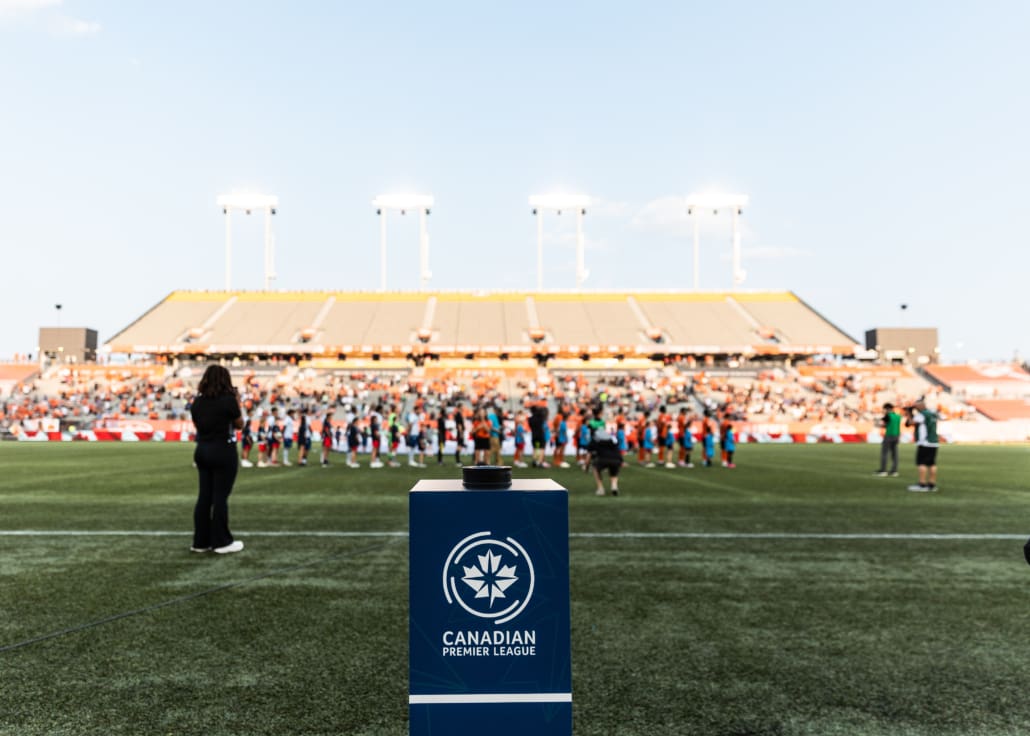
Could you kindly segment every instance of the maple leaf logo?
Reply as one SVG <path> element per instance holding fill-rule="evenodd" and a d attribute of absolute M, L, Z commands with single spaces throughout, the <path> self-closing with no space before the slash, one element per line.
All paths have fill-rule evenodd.
<path fill-rule="evenodd" d="M 475 591 L 475 599 L 489 598 L 489 607 L 492 608 L 495 600 L 499 598 L 505 598 L 505 591 L 518 580 L 514 565 L 501 566 L 502 557 L 489 549 L 484 555 L 476 555 L 478 565 L 468 566 L 463 565 L 464 575 L 462 581 Z"/>

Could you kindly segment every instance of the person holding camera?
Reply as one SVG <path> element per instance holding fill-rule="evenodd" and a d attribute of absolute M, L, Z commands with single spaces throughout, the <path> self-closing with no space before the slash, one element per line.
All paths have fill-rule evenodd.
<path fill-rule="evenodd" d="M 908 424 L 915 427 L 915 439 L 917 447 L 916 461 L 918 473 L 918 484 L 908 486 L 907 490 L 915 492 L 937 492 L 937 454 L 939 446 L 937 427 L 939 417 L 936 411 L 928 408 L 923 397 L 916 401 L 911 410 Z"/>
<path fill-rule="evenodd" d="M 900 439 L 901 416 L 896 412 L 893 403 L 887 403 L 883 406 L 884 414 L 881 420 L 883 431 L 880 452 L 880 465 L 876 475 L 880 477 L 890 476 L 895 478 L 898 474 L 898 447 Z M 887 470 L 888 456 L 891 462 L 890 471 Z"/>
<path fill-rule="evenodd" d="M 623 461 L 623 457 L 616 440 L 608 431 L 606 427 L 603 426 L 593 431 L 591 440 L 588 446 L 594 476 L 596 483 L 595 495 L 602 496 L 606 494 L 603 483 L 603 474 L 606 470 L 609 476 L 610 490 L 612 496 L 619 495 L 618 478 Z"/>

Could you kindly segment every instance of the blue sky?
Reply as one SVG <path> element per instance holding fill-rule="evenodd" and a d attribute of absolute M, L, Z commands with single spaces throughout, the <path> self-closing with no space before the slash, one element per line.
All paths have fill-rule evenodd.
<path fill-rule="evenodd" d="M 246 188 L 279 195 L 276 223 L 278 289 L 378 288 L 378 222 L 369 201 L 378 193 L 407 190 L 437 197 L 429 224 L 434 288 L 534 288 L 536 229 L 526 200 L 530 194 L 561 190 L 586 193 L 596 200 L 586 216 L 588 289 L 692 287 L 691 226 L 680 204 L 687 192 L 719 189 L 751 195 L 743 219 L 744 289 L 791 289 L 856 338 L 874 326 L 937 326 L 945 361 L 1029 357 L 1030 231 L 1026 215 L 1030 189 L 1030 2 L 732 2 L 606 3 L 108 2 L 85 0 L 0 0 L 0 254 L 8 315 L 0 324 L 0 357 L 34 351 L 38 327 L 56 323 L 55 303 L 62 303 L 61 324 L 95 327 L 104 341 L 176 288 L 220 288 L 224 282 L 224 227 L 216 196 Z M 702 289 L 730 287 L 730 220 L 705 218 L 700 278 Z M 575 281 L 572 218 L 548 218 L 545 288 L 573 288 Z M 390 288 L 418 288 L 417 220 L 390 219 Z M 261 219 L 234 219 L 234 287 L 262 287 Z"/>

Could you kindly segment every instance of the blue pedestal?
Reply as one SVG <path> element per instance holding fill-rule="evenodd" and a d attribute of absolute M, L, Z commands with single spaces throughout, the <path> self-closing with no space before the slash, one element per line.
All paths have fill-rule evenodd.
<path fill-rule="evenodd" d="M 487 733 L 491 736 L 569 736 L 571 732 L 571 685 L 567 491 L 549 480 L 515 481 L 507 490 L 464 490 L 461 481 L 420 481 L 410 493 L 410 629 L 410 733 L 414 736 L 456 736 Z"/>

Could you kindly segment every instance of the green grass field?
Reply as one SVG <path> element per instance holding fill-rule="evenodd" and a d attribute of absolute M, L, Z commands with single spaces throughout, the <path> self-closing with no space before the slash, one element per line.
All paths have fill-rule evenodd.
<path fill-rule="evenodd" d="M 1022 558 L 1023 537 L 1030 534 L 1030 447 L 946 447 L 941 450 L 940 494 L 914 494 L 903 489 L 915 476 L 908 447 L 901 479 L 874 478 L 877 446 L 743 446 L 736 469 L 625 469 L 621 497 L 594 497 L 592 480 L 577 470 L 550 470 L 549 475 L 570 489 L 574 731 L 579 735 L 734 734 L 1021 734 L 1030 734 L 1030 569 Z M 342 466 L 242 470 L 231 502 L 232 528 L 248 549 L 226 557 L 188 553 L 195 483 L 190 444 L 0 445 L 0 531 L 165 532 L 170 534 L 0 536 L 0 735 L 70 734 L 407 734 L 407 541 L 404 535 L 318 536 L 312 532 L 405 532 L 408 490 L 418 478 L 459 477 L 456 468 L 350 470 Z M 835 535 L 892 534 L 895 538 L 831 538 Z M 515 477 L 540 477 L 548 471 L 518 471 Z M 910 537 L 967 533 L 969 538 Z M 646 536 L 657 532 L 719 536 Z"/>

